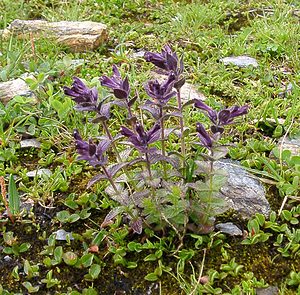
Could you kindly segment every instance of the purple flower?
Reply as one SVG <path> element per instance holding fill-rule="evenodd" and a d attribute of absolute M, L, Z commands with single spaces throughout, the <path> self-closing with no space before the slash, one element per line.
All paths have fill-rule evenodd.
<path fill-rule="evenodd" d="M 157 80 L 153 81 L 149 81 L 147 85 L 146 84 L 145 89 L 148 95 L 154 99 L 154 103 L 161 106 L 164 106 L 170 99 L 171 98 L 176 95 L 176 91 L 172 91 L 174 84 L 175 80 L 175 76 L 174 73 L 170 73 L 167 80 L 164 82 L 160 84 Z"/>
<path fill-rule="evenodd" d="M 172 50 L 169 45 L 165 45 L 161 52 L 161 53 L 146 52 L 144 56 L 147 62 L 151 62 L 152 63 L 156 66 L 167 71 L 173 71 L 175 75 L 176 74 L 181 74 L 183 71 L 183 64 L 182 60 L 179 61 L 176 53 L 172 51 Z"/>
<path fill-rule="evenodd" d="M 136 133 L 126 127 L 122 126 L 121 129 L 121 134 L 124 136 L 128 137 L 129 140 L 140 152 L 145 153 L 153 152 L 156 149 L 148 149 L 148 145 L 157 141 L 160 137 L 161 132 L 160 131 L 161 128 L 159 123 L 155 123 L 151 129 L 147 132 L 144 130 L 143 126 L 139 123 L 137 123 L 135 128 Z"/>
<path fill-rule="evenodd" d="M 111 143 L 111 141 L 107 140 L 103 140 L 101 141 L 97 144 L 93 143 L 93 142 L 90 138 L 88 142 L 87 142 L 82 139 L 77 129 L 74 131 L 75 145 L 76 149 L 79 155 L 78 160 L 84 160 L 88 161 L 91 165 L 95 167 L 97 166 L 101 166 L 105 165 L 107 161 L 107 157 L 104 156 L 104 154 L 109 147 Z"/>
<path fill-rule="evenodd" d="M 127 76 L 123 81 L 122 79 L 119 71 L 115 64 L 114 66 L 113 64 L 113 76 L 110 78 L 106 76 L 104 76 L 100 77 L 101 85 L 109 88 L 112 89 L 115 97 L 121 99 L 128 99 L 130 92 L 130 88 Z"/>
<path fill-rule="evenodd" d="M 176 89 L 180 89 L 184 84 L 185 80 L 181 75 L 183 72 L 184 67 L 183 63 L 183 59 L 182 57 L 179 61 L 177 54 L 173 52 L 169 45 L 165 45 L 161 52 L 161 53 L 146 52 L 144 56 L 147 62 L 151 62 L 152 63 L 158 67 L 169 72 L 173 72 L 175 76 L 175 81 L 174 86 Z"/>
<path fill-rule="evenodd" d="M 79 78 L 75 77 L 73 77 L 73 84 L 71 88 L 70 88 L 66 86 L 63 87 L 64 91 L 64 93 L 72 98 L 77 104 L 74 108 L 80 111 L 95 111 L 97 108 L 98 92 L 96 88 L 95 87 L 91 89 L 86 86 Z"/>
<path fill-rule="evenodd" d="M 203 102 L 200 100 L 196 100 L 195 104 L 195 108 L 196 107 L 207 112 L 208 117 L 211 121 L 213 124 L 211 127 L 211 129 L 214 134 L 217 133 L 222 133 L 224 130 L 223 126 L 225 126 L 233 123 L 235 118 L 237 117 L 248 113 L 249 106 L 247 105 L 241 106 L 243 107 L 234 106 L 230 108 L 227 108 L 217 112 L 208 106 Z"/>
<path fill-rule="evenodd" d="M 197 134 L 203 146 L 209 149 L 211 149 L 213 144 L 213 140 L 212 139 L 201 123 L 197 123 L 196 126 L 196 128 Z"/>

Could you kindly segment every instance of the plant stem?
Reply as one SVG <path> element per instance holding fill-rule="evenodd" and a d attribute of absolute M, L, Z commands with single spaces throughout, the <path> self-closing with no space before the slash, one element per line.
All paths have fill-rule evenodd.
<path fill-rule="evenodd" d="M 145 154 L 146 160 L 146 164 L 149 176 L 152 181 L 152 179 L 153 178 L 150 165 L 149 156 L 147 152 Z"/>
<path fill-rule="evenodd" d="M 162 154 L 165 158 L 166 155 L 165 146 L 165 138 L 164 129 L 163 108 L 164 107 L 160 106 L 160 111 L 161 127 L 161 146 Z M 167 163 L 163 162 L 163 168 L 164 178 L 168 177 L 167 176 L 167 171 L 166 164 Z"/>
<path fill-rule="evenodd" d="M 107 170 L 104 166 L 101 166 L 103 170 L 103 171 L 111 185 L 112 185 L 113 188 L 116 193 L 117 194 L 119 195 L 120 193 L 115 184 L 113 181 L 113 180 L 109 174 Z"/>
<path fill-rule="evenodd" d="M 180 124 L 181 138 L 181 151 L 183 158 L 183 169 L 185 165 L 185 158 L 186 152 L 185 148 L 184 135 L 183 137 L 184 131 L 184 124 L 183 117 L 179 117 Z M 183 116 L 182 108 L 182 104 L 180 91 L 178 88 L 177 93 L 177 98 L 178 108 L 181 115 Z"/>
<path fill-rule="evenodd" d="M 209 180 L 209 195 L 207 203 L 208 203 L 207 210 L 206 210 L 208 213 L 206 215 L 207 220 L 205 221 L 207 222 L 209 221 L 210 211 L 211 211 L 211 207 L 213 192 L 213 173 L 214 169 L 213 164 L 214 164 L 214 160 L 211 159 L 210 162 Z M 211 150 L 211 155 L 210 155 L 213 159 L 213 150 Z"/>
<path fill-rule="evenodd" d="M 115 144 L 113 141 L 113 138 L 108 128 L 106 121 L 103 121 L 102 124 L 105 131 L 105 132 L 110 140 L 111 140 L 111 144 L 116 155 L 117 160 L 120 164 L 122 161 L 122 160 L 119 154 Z"/>

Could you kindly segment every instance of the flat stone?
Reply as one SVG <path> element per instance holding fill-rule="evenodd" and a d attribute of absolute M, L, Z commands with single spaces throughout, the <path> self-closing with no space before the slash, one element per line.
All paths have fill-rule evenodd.
<path fill-rule="evenodd" d="M 37 176 L 41 177 L 39 176 L 45 175 L 49 177 L 53 174 L 52 173 L 49 169 L 43 168 L 40 169 L 31 171 L 30 171 L 26 173 L 27 177 L 32 177 L 32 178 L 36 176 Z"/>
<path fill-rule="evenodd" d="M 231 208 L 235 210 L 240 213 L 242 217 L 248 219 L 255 215 L 256 213 L 260 213 L 268 217 L 271 211 L 271 209 L 266 197 L 265 189 L 261 182 L 254 176 L 248 172 L 240 165 L 238 161 L 234 161 L 226 159 L 218 161 L 214 164 L 215 169 L 221 169 L 225 171 L 228 178 L 226 184 L 221 188 L 220 193 L 220 197 L 224 199 L 226 204 L 222 212 L 224 212 Z"/>
<path fill-rule="evenodd" d="M 96 49 L 107 40 L 108 36 L 107 26 L 101 23 L 88 21 L 72 21 L 50 22 L 42 20 L 22 20 L 16 19 L 6 28 L 2 34 L 3 38 L 9 38 L 12 34 L 17 36 L 18 38 L 23 39 L 31 38 L 32 35 L 35 38 L 41 38 L 54 39 L 55 41 L 68 47 L 74 52 L 82 52 Z"/>
<path fill-rule="evenodd" d="M 279 294 L 279 291 L 278 287 L 274 286 L 270 286 L 266 288 L 256 288 L 256 294 L 259 295 L 275 295 Z"/>
<path fill-rule="evenodd" d="M 57 230 L 56 232 L 54 232 L 56 235 L 56 240 L 65 241 L 67 240 L 67 237 L 68 235 L 70 240 L 74 240 L 74 237 L 73 237 L 71 232 L 68 232 L 63 229 L 61 229 Z"/>
<path fill-rule="evenodd" d="M 142 50 L 137 50 L 139 51 L 134 52 L 129 56 L 134 59 L 143 58 L 145 54 L 146 51 Z"/>
<path fill-rule="evenodd" d="M 39 148 L 41 147 L 41 143 L 36 139 L 32 138 L 33 139 L 25 139 L 20 142 L 21 149 L 22 148 L 31 148 L 29 147 Z"/>
<path fill-rule="evenodd" d="M 223 233 L 233 236 L 242 236 L 243 234 L 242 230 L 235 225 L 231 222 L 226 222 L 228 223 L 220 223 L 216 225 L 215 226 L 216 229 Z"/>
<path fill-rule="evenodd" d="M 292 155 L 295 156 L 300 156 L 300 138 L 295 138 L 291 139 L 287 137 L 284 140 L 283 138 L 279 141 L 278 146 L 278 148 L 282 148 L 282 150 L 290 150 Z"/>
<path fill-rule="evenodd" d="M 5 82 L 1 82 L 0 85 L 0 102 L 4 104 L 4 105 L 8 103 L 10 100 L 16 96 L 33 97 L 34 97 L 34 95 L 32 91 L 31 92 L 29 87 L 23 79 L 19 78 L 17 79 L 12 80 Z"/>
<path fill-rule="evenodd" d="M 226 57 L 219 60 L 225 64 L 225 65 L 229 65 L 232 64 L 237 66 L 241 68 L 252 66 L 254 67 L 258 67 L 258 63 L 256 59 L 248 56 L 233 56 L 229 57 Z"/>

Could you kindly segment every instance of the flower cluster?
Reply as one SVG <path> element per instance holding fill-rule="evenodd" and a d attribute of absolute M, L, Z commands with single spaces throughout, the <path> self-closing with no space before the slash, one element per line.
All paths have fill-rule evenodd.
<path fill-rule="evenodd" d="M 109 88 L 113 90 L 113 93 L 115 97 L 119 99 L 123 99 L 127 100 L 129 96 L 130 92 L 130 88 L 128 78 L 127 76 L 123 81 L 121 75 L 116 65 L 113 65 L 113 74 L 111 78 L 110 78 L 106 76 L 102 76 L 100 79 L 101 85 Z"/>
<path fill-rule="evenodd" d="M 145 153 L 153 152 L 157 149 L 153 148 L 149 149 L 148 145 L 157 141 L 160 137 L 160 128 L 161 128 L 159 123 L 155 123 L 151 129 L 147 132 L 144 130 L 143 126 L 139 123 L 137 123 L 135 129 L 135 133 L 131 130 L 124 126 L 121 127 L 121 134 L 124 136 L 128 138 L 128 140 L 135 146 L 133 147 L 137 148 L 140 152 Z"/>
<path fill-rule="evenodd" d="M 161 52 L 161 53 L 146 52 L 144 57 L 147 62 L 151 62 L 152 63 L 159 68 L 160 68 L 170 73 L 171 72 L 174 74 L 175 78 L 174 86 L 176 89 L 180 89 L 184 84 L 185 83 L 185 79 L 181 76 L 183 72 L 184 68 L 183 62 L 183 58 L 182 57 L 179 61 L 177 54 L 173 52 L 169 45 L 165 45 Z"/>
<path fill-rule="evenodd" d="M 214 110 L 208 106 L 202 101 L 197 99 L 195 102 L 195 107 L 205 111 L 208 117 L 212 123 L 211 127 L 211 131 L 214 136 L 210 137 L 210 136 L 201 123 L 197 123 L 197 132 L 201 142 L 206 147 L 210 149 L 214 140 L 216 134 L 222 134 L 224 131 L 224 126 L 234 123 L 234 119 L 239 116 L 244 115 L 248 113 L 249 106 L 247 105 L 241 106 L 243 107 L 234 106 L 230 108 L 226 108 L 219 111 Z"/>
<path fill-rule="evenodd" d="M 74 131 L 75 145 L 76 149 L 79 155 L 78 160 L 85 160 L 89 162 L 92 166 L 96 167 L 105 165 L 107 162 L 107 157 L 103 155 L 108 149 L 110 146 L 111 142 L 108 140 L 103 140 L 96 144 L 95 144 L 90 138 L 88 142 L 84 141 L 81 137 L 77 129 Z"/>
<path fill-rule="evenodd" d="M 98 106 L 98 92 L 96 87 L 95 87 L 91 89 L 86 86 L 79 78 L 75 77 L 73 79 L 73 84 L 71 88 L 70 88 L 66 86 L 64 88 L 64 93 L 72 98 L 76 103 L 75 109 L 79 110 L 80 111 L 96 111 Z"/>

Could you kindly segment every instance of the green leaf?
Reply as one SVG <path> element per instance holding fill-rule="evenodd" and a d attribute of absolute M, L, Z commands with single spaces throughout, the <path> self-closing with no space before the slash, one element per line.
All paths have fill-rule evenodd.
<path fill-rule="evenodd" d="M 81 257 L 80 262 L 81 263 L 83 267 L 87 267 L 91 266 L 94 256 L 94 254 L 88 253 L 86 254 L 85 254 Z"/>
<path fill-rule="evenodd" d="M 14 215 L 18 214 L 20 211 L 20 199 L 19 195 L 17 191 L 16 184 L 15 182 L 12 174 L 10 174 L 9 184 L 8 191 L 9 208 L 11 213 Z"/>
<path fill-rule="evenodd" d="M 15 280 L 19 281 L 20 279 L 18 271 L 18 266 L 15 266 L 13 269 L 11 274 Z M 1 291 L 0 293 L 1 295 Z"/>
<path fill-rule="evenodd" d="M 126 265 L 127 268 L 132 269 L 137 267 L 138 266 L 137 262 L 133 261 L 128 261 Z"/>
<path fill-rule="evenodd" d="M 78 257 L 76 253 L 69 251 L 65 253 L 64 253 L 62 257 L 62 258 L 67 265 L 75 265 L 77 263 L 78 259 Z"/>
<path fill-rule="evenodd" d="M 62 246 L 59 246 L 55 248 L 54 253 L 54 257 L 57 263 L 60 263 L 62 260 L 63 250 Z"/>
<path fill-rule="evenodd" d="M 32 284 L 30 282 L 26 281 L 21 284 L 26 288 L 29 293 L 35 293 L 39 291 L 39 286 L 32 286 Z"/>
<path fill-rule="evenodd" d="M 71 214 L 68 220 L 70 223 L 73 223 L 79 220 L 80 218 L 80 216 L 79 215 L 74 213 L 75 214 Z"/>
<path fill-rule="evenodd" d="M 67 222 L 70 216 L 70 215 L 69 211 L 65 210 L 61 211 L 56 214 L 57 219 L 61 222 L 63 223 Z"/>
<path fill-rule="evenodd" d="M 101 271 L 101 269 L 100 265 L 96 264 L 92 264 L 89 270 L 89 273 L 92 278 L 93 279 L 97 279 Z"/>
<path fill-rule="evenodd" d="M 257 213 L 256 216 L 256 218 L 258 222 L 261 227 L 264 225 L 265 221 L 265 216 L 263 214 L 259 213 Z"/>
<path fill-rule="evenodd" d="M 19 247 L 19 252 L 22 253 L 27 251 L 31 246 L 31 244 L 29 243 L 22 243 Z"/>
<path fill-rule="evenodd" d="M 151 254 L 150 254 L 144 258 L 144 261 L 156 261 L 157 260 L 157 256 L 153 253 Z"/>
<path fill-rule="evenodd" d="M 154 273 L 151 273 L 147 274 L 144 278 L 145 280 L 150 281 L 154 281 L 158 280 L 158 276 Z"/>

